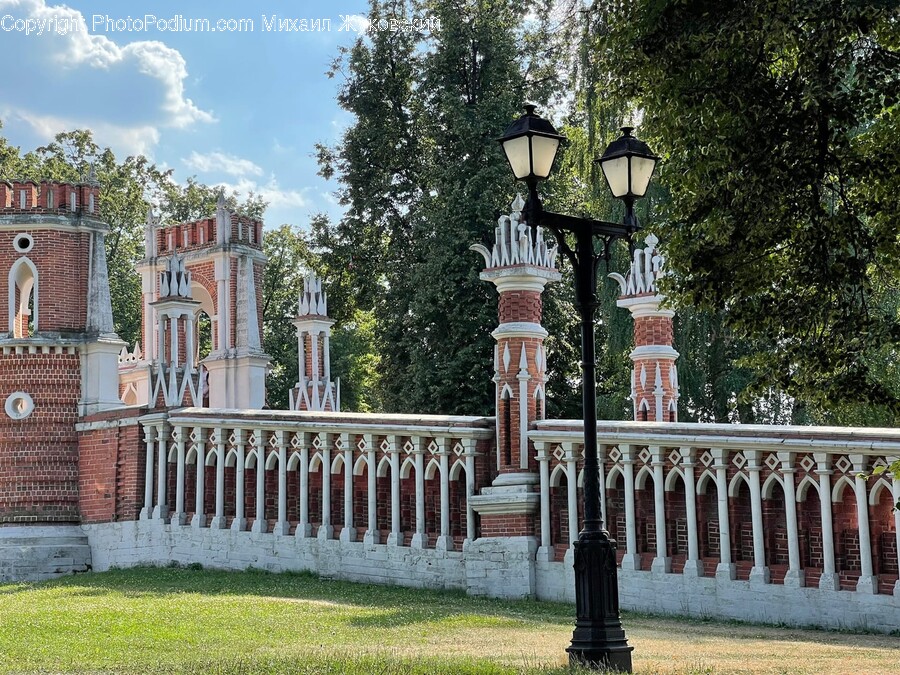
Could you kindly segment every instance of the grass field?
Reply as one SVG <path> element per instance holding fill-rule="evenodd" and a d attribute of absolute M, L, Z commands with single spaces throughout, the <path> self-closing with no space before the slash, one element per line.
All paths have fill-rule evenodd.
<path fill-rule="evenodd" d="M 364 585 L 326 580 L 303 574 L 232 573 L 206 570 L 144 568 L 75 576 L 43 584 L 0 585 L 0 672 L 257 673 L 429 674 L 434 673 L 562 673 L 572 626 L 572 608 L 561 604 L 473 599 L 460 594 Z M 636 673 L 900 673 L 900 637 L 857 635 L 628 615 L 623 617 L 633 652 Z"/>

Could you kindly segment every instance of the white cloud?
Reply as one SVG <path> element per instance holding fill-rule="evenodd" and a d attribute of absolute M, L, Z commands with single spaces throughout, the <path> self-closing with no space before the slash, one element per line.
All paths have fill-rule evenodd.
<path fill-rule="evenodd" d="M 158 129 L 152 126 L 143 126 L 127 127 L 96 121 L 91 122 L 68 119 L 52 115 L 39 115 L 26 110 L 6 107 L 0 109 L 0 119 L 13 124 L 17 122 L 23 123 L 39 136 L 49 139 L 61 132 L 90 127 L 98 144 L 108 146 L 126 155 L 140 155 L 151 156 L 153 147 L 159 142 L 160 134 Z"/>
<path fill-rule="evenodd" d="M 202 172 L 220 172 L 235 176 L 262 176 L 264 172 L 262 168 L 249 160 L 220 152 L 211 152 L 203 155 L 193 150 L 189 156 L 181 161 L 190 168 Z"/>
<path fill-rule="evenodd" d="M 98 142 L 129 152 L 146 151 L 158 142 L 160 128 L 187 128 L 195 124 L 215 122 L 212 112 L 202 109 L 186 96 L 187 65 L 180 52 L 158 41 L 138 40 L 118 44 L 101 33 L 92 33 L 92 18 L 68 6 L 47 4 L 46 0 L 0 0 L 0 15 L 28 21 L 43 32 L 27 35 L 7 19 L 6 25 L 15 28 L 4 32 L 0 45 L 0 61 L 9 65 L 0 101 L 37 132 L 49 135 L 78 127 L 92 129 Z M 126 40 L 134 34 L 119 32 L 116 38 Z"/>
<path fill-rule="evenodd" d="M 287 189 L 282 188 L 274 176 L 270 175 L 267 181 L 263 183 L 247 178 L 241 178 L 235 183 L 221 182 L 216 184 L 229 191 L 233 190 L 245 197 L 251 192 L 262 197 L 273 209 L 296 208 L 303 208 L 308 207 L 310 203 L 305 195 L 306 189 L 301 190 Z"/>

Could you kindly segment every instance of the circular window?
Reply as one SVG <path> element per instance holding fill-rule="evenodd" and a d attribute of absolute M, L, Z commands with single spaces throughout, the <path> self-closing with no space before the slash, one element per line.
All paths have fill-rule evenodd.
<path fill-rule="evenodd" d="M 30 234 L 24 233 L 20 233 L 14 238 L 13 243 L 16 250 L 21 253 L 27 253 L 34 247 L 34 239 Z"/>
<path fill-rule="evenodd" d="M 17 420 L 23 419 L 29 416 L 34 411 L 34 404 L 33 400 L 29 394 L 20 391 L 12 393 L 6 400 L 5 407 L 6 414 L 11 418 Z"/>

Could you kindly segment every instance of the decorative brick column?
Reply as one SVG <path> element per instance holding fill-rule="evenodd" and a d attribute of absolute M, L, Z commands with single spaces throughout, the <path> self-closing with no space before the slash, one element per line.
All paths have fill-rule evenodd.
<path fill-rule="evenodd" d="M 664 273 L 664 259 L 657 247 L 658 239 L 650 233 L 645 239 L 646 248 L 635 250 L 630 270 L 625 277 L 617 273 L 609 274 L 620 284 L 621 296 L 616 305 L 630 310 L 634 320 L 634 334 L 635 348 L 630 355 L 634 365 L 631 374 L 631 398 L 633 402 L 634 419 L 638 421 L 677 422 L 679 392 L 676 362 L 679 354 L 673 347 L 674 337 L 673 324 L 674 310 L 659 308 L 665 297 L 657 292 L 657 281 Z"/>
<path fill-rule="evenodd" d="M 157 358 L 152 366 L 152 392 L 149 400 L 156 406 L 176 407 L 185 405 L 202 406 L 203 394 L 201 390 L 202 382 L 195 360 L 195 349 L 196 339 L 194 318 L 201 304 L 191 298 L 191 273 L 186 271 L 184 259 L 176 255 L 169 258 L 166 271 L 159 274 L 159 299 L 150 304 L 157 319 L 157 343 L 160 347 Z"/>
<path fill-rule="evenodd" d="M 327 315 L 327 295 L 322 288 L 322 281 L 311 271 L 304 280 L 304 288 L 299 297 L 298 306 L 298 314 L 294 320 L 298 341 L 298 382 L 290 392 L 290 410 L 324 411 L 335 412 L 340 410 L 340 379 L 332 381 L 330 366 L 330 344 L 331 328 L 335 323 Z"/>
<path fill-rule="evenodd" d="M 497 342 L 494 352 L 497 421 L 496 456 L 497 476 L 491 486 L 472 498 L 473 509 L 481 516 L 481 539 L 519 537 L 528 538 L 527 547 L 536 549 L 536 521 L 540 501 L 537 486 L 539 482 L 538 468 L 534 450 L 530 449 L 527 436 L 529 424 L 543 418 L 546 375 L 546 356 L 543 344 L 548 332 L 541 326 L 542 310 L 541 294 L 546 284 L 561 279 L 555 267 L 557 248 L 546 246 L 540 227 L 534 231 L 522 221 L 523 200 L 518 196 L 512 205 L 512 213 L 499 219 L 495 232 L 495 242 L 491 250 L 481 244 L 470 247 L 484 256 L 486 267 L 480 278 L 496 285 L 499 295 L 499 326 L 492 334 Z"/>

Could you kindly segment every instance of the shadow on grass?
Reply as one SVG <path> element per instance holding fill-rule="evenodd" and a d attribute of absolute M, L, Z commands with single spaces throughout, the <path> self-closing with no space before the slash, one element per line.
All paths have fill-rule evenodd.
<path fill-rule="evenodd" d="M 523 625 L 568 626 L 573 624 L 573 609 L 565 604 L 531 601 L 505 601 L 467 596 L 461 591 L 426 589 L 356 583 L 322 578 L 307 572 L 271 573 L 252 569 L 244 572 L 166 567 L 138 567 L 64 577 L 53 581 L 22 584 L 0 591 L 0 595 L 56 589 L 68 597 L 97 597 L 109 594 L 120 594 L 128 598 L 146 598 L 193 594 L 208 596 L 250 596 L 287 600 L 324 602 L 374 610 L 364 615 L 347 618 L 348 625 L 356 627 L 398 627 L 416 623 L 457 619 L 469 625 L 483 623 L 498 627 Z"/>
<path fill-rule="evenodd" d="M 108 594 L 118 594 L 132 598 L 160 597 L 190 594 L 205 596 L 245 596 L 302 601 L 314 601 L 370 609 L 365 615 L 348 617 L 347 625 L 360 628 L 391 628 L 426 622 L 455 621 L 476 631 L 480 624 L 495 627 L 573 627 L 575 609 L 567 604 L 533 601 L 508 601 L 468 596 L 461 591 L 436 590 L 356 583 L 323 578 L 307 572 L 272 573 L 253 569 L 242 572 L 174 567 L 138 567 L 66 577 L 52 581 L 0 587 L 0 596 L 55 588 L 67 596 L 99 597 Z M 729 639 L 756 639 L 761 637 L 774 642 L 828 643 L 833 645 L 858 646 L 868 642 L 889 647 L 890 636 L 831 631 L 813 628 L 792 628 L 733 621 L 679 617 L 623 612 L 626 633 L 633 630 L 686 636 L 718 636 Z"/>

